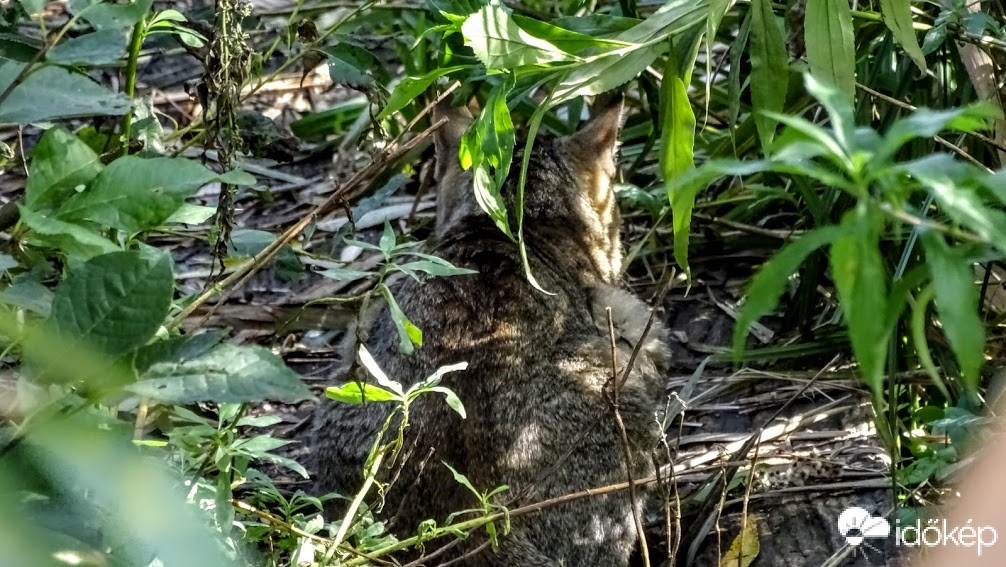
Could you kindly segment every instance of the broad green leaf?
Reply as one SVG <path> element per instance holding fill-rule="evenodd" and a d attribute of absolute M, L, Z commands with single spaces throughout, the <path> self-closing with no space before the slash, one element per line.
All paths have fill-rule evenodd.
<path fill-rule="evenodd" d="M 404 397 L 405 393 L 401 384 L 389 378 L 364 345 L 361 344 L 358 350 L 358 357 L 361 363 L 364 367 L 375 379 L 379 385 L 395 393 L 400 397 Z"/>
<path fill-rule="evenodd" d="M 164 402 L 176 404 L 189 404 L 203 402 L 228 403 L 255 403 L 267 400 L 281 401 L 291 403 L 311 398 L 310 392 L 297 373 L 288 368 L 280 358 L 267 349 L 259 346 L 239 346 L 223 343 L 204 356 L 178 363 L 160 363 L 152 365 L 144 375 L 143 379 L 128 387 L 134 393 Z"/>
<path fill-rule="evenodd" d="M 927 65 L 916 35 L 913 26 L 910 0 L 879 0 L 883 21 L 891 31 L 896 41 L 901 45 L 923 73 L 927 73 Z"/>
<path fill-rule="evenodd" d="M 19 206 L 21 220 L 32 232 L 30 243 L 34 245 L 55 248 L 76 259 L 86 259 L 102 254 L 119 251 L 120 247 L 93 230 L 74 223 L 67 222 L 41 214 L 32 211 L 23 206 Z"/>
<path fill-rule="evenodd" d="M 842 234 L 841 228 L 836 226 L 826 226 L 809 231 L 797 240 L 788 244 L 776 253 L 758 270 L 747 291 L 745 300 L 734 327 L 733 346 L 735 359 L 739 359 L 743 352 L 750 325 L 776 308 L 780 298 L 786 287 L 786 282 L 799 268 L 810 254 L 822 247 L 828 245 Z"/>
<path fill-rule="evenodd" d="M 773 11 L 771 0 L 751 0 L 752 22 L 750 33 L 750 47 L 751 71 L 750 84 L 755 124 L 763 147 L 767 148 L 771 146 L 775 134 L 776 120 L 764 115 L 765 111 L 781 113 L 786 101 L 788 86 L 788 55 L 779 22 Z"/>
<path fill-rule="evenodd" d="M 851 9 L 848 0 L 809 0 L 806 6 L 804 33 L 807 59 L 811 75 L 841 91 L 850 102 L 855 99 L 855 47 Z"/>
<path fill-rule="evenodd" d="M 96 153 L 86 144 L 63 127 L 58 126 L 45 132 L 33 150 L 29 176 L 25 186 L 25 206 L 34 211 L 39 211 L 49 207 L 57 206 L 73 195 L 76 189 L 89 183 L 102 171 L 102 166 Z"/>
<path fill-rule="evenodd" d="M 377 116 L 377 120 L 382 120 L 411 103 L 421 94 L 427 90 L 431 84 L 439 78 L 470 67 L 465 65 L 456 66 L 439 68 L 420 76 L 414 77 L 406 77 L 400 80 L 390 95 L 385 106 Z"/>
<path fill-rule="evenodd" d="M 525 16 L 513 14 L 512 19 L 521 29 L 540 39 L 547 41 L 561 50 L 570 53 L 574 53 L 593 48 L 625 47 L 632 44 L 569 30 L 552 23 L 547 23 Z"/>
<path fill-rule="evenodd" d="M 51 305 L 53 297 L 52 291 L 41 283 L 30 272 L 14 278 L 13 282 L 8 286 L 0 291 L 0 303 L 33 312 L 42 317 L 48 317 L 51 311 Z"/>
<path fill-rule="evenodd" d="M 468 17 L 461 26 L 466 45 L 471 47 L 481 62 L 489 69 L 502 69 L 509 70 L 520 66 L 535 65 L 552 62 L 564 62 L 579 59 L 549 42 L 538 38 L 522 29 L 511 16 L 511 11 L 497 0 L 493 1 Z"/>
<path fill-rule="evenodd" d="M 150 262 L 135 251 L 109 253 L 92 258 L 72 271 L 56 289 L 47 325 L 56 334 L 91 346 L 112 357 L 118 356 L 147 342 L 163 323 L 171 303 L 174 286 L 170 256 L 164 253 L 157 262 Z"/>
<path fill-rule="evenodd" d="M 178 336 L 156 341 L 138 349 L 134 358 L 134 367 L 138 373 L 142 374 L 151 366 L 156 363 L 178 363 L 197 358 L 205 354 L 218 345 L 226 336 L 225 331 L 211 331 L 192 336 Z"/>
<path fill-rule="evenodd" d="M 22 7 L 29 16 L 33 16 L 42 13 L 48 0 L 19 0 Z"/>
<path fill-rule="evenodd" d="M 84 4 L 79 11 L 79 15 L 98 30 L 109 29 L 123 29 L 131 27 L 138 23 L 144 17 L 151 7 L 153 0 L 135 0 L 131 3 L 115 4 L 106 2 L 98 3 L 91 0 L 86 0 L 82 2 L 73 2 L 77 5 Z"/>
<path fill-rule="evenodd" d="M 60 67 L 50 65 L 34 70 L 19 84 L 13 89 L 7 99 L 0 103 L 0 123 L 27 125 L 31 123 L 91 116 L 121 116 L 129 110 L 129 100 L 124 94 L 112 92 L 84 75 L 72 72 Z M 0 77 L 6 78 L 8 69 L 22 64 L 9 61 L 0 66 Z M 0 88 L 6 88 L 11 80 L 0 80 Z"/>
<path fill-rule="evenodd" d="M 423 342 L 423 335 L 421 330 L 410 321 L 401 309 L 391 292 L 386 286 L 382 284 L 380 290 L 388 304 L 390 314 L 396 326 L 399 336 L 399 348 L 402 353 L 407 354 L 411 354 L 414 350 L 414 346 L 422 346 Z"/>
<path fill-rule="evenodd" d="M 967 390 L 973 394 L 977 393 L 980 367 L 983 361 L 985 338 L 984 326 L 979 315 L 979 295 L 973 265 L 966 255 L 949 247 L 942 236 L 931 231 L 921 233 L 922 242 L 925 248 L 926 258 L 932 277 L 932 285 L 935 292 L 935 300 L 942 328 L 958 361 Z"/>
<path fill-rule="evenodd" d="M 96 178 L 88 190 L 72 197 L 58 210 L 57 215 L 65 220 L 84 219 L 128 232 L 136 232 L 160 226 L 180 208 L 183 200 L 193 194 L 201 187 L 215 180 L 227 180 L 244 183 L 255 180 L 251 176 L 241 173 L 236 175 L 222 176 L 194 161 L 180 158 L 154 158 L 146 159 L 134 156 L 124 156 L 109 164 Z"/>
<path fill-rule="evenodd" d="M 28 36 L 10 33 L 4 33 L 0 32 L 0 59 L 8 59 L 17 62 L 26 63 L 34 60 L 38 53 L 43 47 L 41 41 Z"/>
<path fill-rule="evenodd" d="M 870 211 L 863 204 L 846 214 L 839 228 L 843 233 L 832 241 L 830 258 L 833 277 L 847 325 L 851 344 L 863 379 L 877 397 L 882 392 L 885 367 L 890 331 L 887 327 L 883 315 L 886 311 L 889 276 L 886 272 L 880 250 L 878 211 Z"/>
<path fill-rule="evenodd" d="M 563 78 L 552 94 L 550 106 L 559 105 L 578 96 L 599 94 L 614 89 L 639 75 L 661 52 L 664 38 L 676 36 L 705 22 L 709 12 L 708 0 L 670 0 L 645 20 L 610 39 L 631 45 L 626 47 L 612 49 L 587 57 L 584 63 L 578 64 Z"/>
<path fill-rule="evenodd" d="M 120 62 L 126 55 L 126 36 L 123 31 L 114 29 L 105 29 L 60 42 L 46 53 L 46 59 L 52 63 L 69 66 L 97 66 L 110 65 Z"/>
<path fill-rule="evenodd" d="M 368 88 L 374 83 L 375 75 L 383 75 L 384 71 L 380 63 L 373 54 L 361 47 L 344 42 L 339 42 L 338 44 L 322 49 L 329 59 L 329 72 L 333 83 L 341 84 L 360 89 Z"/>
<path fill-rule="evenodd" d="M 331 387 L 327 388 L 325 392 L 328 398 L 345 403 L 357 405 L 367 402 L 377 402 L 396 401 L 400 399 L 400 396 L 377 386 L 367 383 L 362 384 L 354 382 L 350 382 L 341 386 Z"/>

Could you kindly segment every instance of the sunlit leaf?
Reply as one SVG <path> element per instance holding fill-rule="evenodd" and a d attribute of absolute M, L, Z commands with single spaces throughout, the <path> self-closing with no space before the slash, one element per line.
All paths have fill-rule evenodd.
<path fill-rule="evenodd" d="M 776 120 L 765 115 L 764 111 L 781 113 L 785 105 L 788 87 L 788 56 L 779 21 L 774 13 L 771 0 L 751 0 L 752 22 L 750 35 L 751 83 L 751 97 L 755 114 L 754 119 L 763 147 L 771 146 L 775 133 Z"/>
<path fill-rule="evenodd" d="M 849 2 L 845 0 L 811 0 L 806 4 L 805 25 L 804 31 L 807 60 L 812 75 L 838 89 L 851 101 L 855 98 L 855 48 L 852 16 Z"/>
<path fill-rule="evenodd" d="M 910 0 L 879 0 L 881 11 L 884 22 L 891 31 L 896 41 L 901 45 L 923 73 L 927 71 L 926 61 L 918 42 L 913 26 Z"/>

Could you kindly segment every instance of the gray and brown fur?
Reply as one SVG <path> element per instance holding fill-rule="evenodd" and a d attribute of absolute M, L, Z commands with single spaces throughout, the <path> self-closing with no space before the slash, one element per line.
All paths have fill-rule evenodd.
<path fill-rule="evenodd" d="M 501 233 L 474 200 L 470 173 L 462 171 L 456 158 L 459 139 L 472 120 L 466 110 L 440 109 L 449 120 L 436 137 L 439 182 L 437 244 L 430 252 L 478 274 L 430 279 L 421 284 L 407 279 L 394 292 L 403 310 L 424 333 L 425 344 L 410 356 L 399 353 L 397 334 L 387 313 L 376 314 L 366 345 L 389 376 L 410 385 L 445 365 L 468 361 L 468 370 L 447 375 L 443 383 L 463 400 L 468 418 L 462 420 L 437 393 L 420 398 L 412 407 L 405 451 L 411 453 L 385 497 L 384 517 L 394 518 L 394 532 L 407 537 L 423 519 L 432 518 L 442 525 L 449 513 L 478 506 L 474 496 L 453 480 L 443 461 L 466 475 L 481 490 L 510 485 L 497 499 L 512 508 L 584 490 L 627 481 L 627 468 L 609 396 L 603 390 L 612 375 L 606 307 L 611 307 L 618 341 L 617 363 L 621 372 L 646 323 L 649 311 L 639 299 L 617 286 L 621 267 L 618 212 L 612 188 L 621 104 L 601 112 L 579 132 L 566 138 L 536 140 L 527 175 L 524 228 L 531 270 L 548 295 L 534 289 L 526 280 L 516 245 Z M 632 503 L 626 490 L 550 507 L 538 513 L 514 518 L 512 532 L 502 539 L 498 552 L 486 551 L 467 560 L 469 566 L 518 567 L 545 566 L 625 566 L 637 540 L 631 507 L 641 508 L 643 496 Z M 388 405 L 350 406 L 324 400 L 317 412 L 309 439 L 318 492 L 354 493 L 360 487 L 362 466 L 377 432 L 387 416 Z M 630 440 L 634 478 L 652 475 L 650 452 L 659 435 L 654 416 L 663 399 L 666 329 L 655 324 L 621 393 L 620 411 Z M 502 191 L 513 218 L 520 159 L 519 154 Z"/>

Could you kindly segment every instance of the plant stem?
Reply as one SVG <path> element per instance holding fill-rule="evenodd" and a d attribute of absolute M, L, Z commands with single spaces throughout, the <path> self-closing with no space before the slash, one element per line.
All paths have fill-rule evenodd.
<path fill-rule="evenodd" d="M 138 60 L 145 33 L 146 19 L 143 18 L 134 26 L 130 40 L 126 73 L 125 82 L 125 91 L 130 101 L 129 108 L 123 119 L 122 142 L 122 155 L 128 154 L 131 135 L 132 124 L 133 106 L 135 99 L 135 91 Z"/>

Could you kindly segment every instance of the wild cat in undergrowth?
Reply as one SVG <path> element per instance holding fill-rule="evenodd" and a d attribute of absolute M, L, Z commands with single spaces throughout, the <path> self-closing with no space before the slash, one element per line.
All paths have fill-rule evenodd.
<path fill-rule="evenodd" d="M 567 137 L 537 139 L 530 157 L 524 199 L 524 229 L 530 269 L 547 295 L 528 283 L 517 246 L 494 225 L 475 200 L 471 171 L 463 171 L 458 158 L 461 137 L 474 119 L 466 109 L 438 108 L 434 120 L 447 119 L 436 135 L 438 198 L 436 236 L 430 252 L 475 274 L 418 281 L 404 277 L 394 294 L 403 310 L 424 333 L 425 344 L 409 356 L 399 351 L 398 335 L 388 314 L 378 312 L 360 330 L 361 339 L 388 376 L 408 386 L 446 365 L 467 361 L 467 370 L 446 374 L 442 384 L 457 394 L 468 412 L 465 420 L 436 395 L 421 397 L 411 404 L 402 455 L 378 477 L 386 486 L 382 516 L 391 520 L 390 530 L 403 537 L 413 535 L 421 521 L 432 518 L 441 526 L 452 512 L 479 507 L 474 495 L 455 481 L 446 464 L 463 473 L 480 491 L 506 485 L 510 490 L 493 497 L 510 508 L 626 481 L 630 472 L 636 480 L 654 473 L 650 452 L 661 435 L 654 416 L 663 399 L 668 352 L 665 347 L 666 331 L 657 321 L 649 331 L 625 382 L 622 374 L 650 316 L 647 307 L 619 284 L 621 264 L 620 219 L 613 189 L 621 102 L 600 110 L 579 132 Z M 500 539 L 499 547 L 465 559 L 463 565 L 509 567 L 544 566 L 625 566 L 637 540 L 632 508 L 642 509 L 644 494 L 620 491 L 546 507 L 538 512 L 512 518 L 512 531 Z M 324 400 L 316 411 L 307 443 L 317 491 L 352 495 L 359 489 L 368 452 L 392 408 L 388 403 L 343 404 Z M 518 152 L 502 193 L 510 218 L 515 218 L 521 156 Z M 628 440 L 628 460 L 613 406 L 613 387 L 620 382 L 618 408 Z M 607 307 L 611 308 L 617 348 L 616 369 L 612 367 Z M 473 548 L 483 541 L 474 537 L 459 548 Z M 361 373 L 348 379 L 373 380 Z"/>

